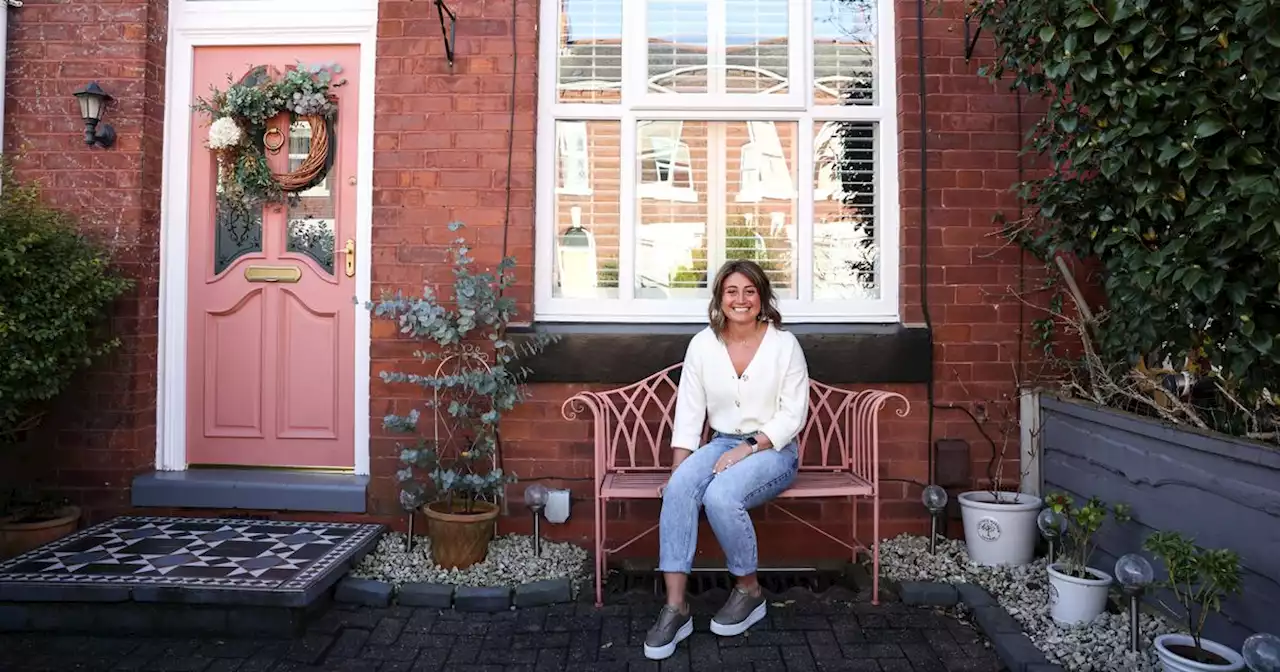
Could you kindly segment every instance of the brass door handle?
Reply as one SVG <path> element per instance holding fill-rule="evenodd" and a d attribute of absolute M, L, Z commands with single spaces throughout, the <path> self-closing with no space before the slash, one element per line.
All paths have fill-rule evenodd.
<path fill-rule="evenodd" d="M 353 277 L 355 273 L 355 243 L 354 239 L 347 239 L 343 250 L 345 259 L 345 272 L 347 277 Z"/>

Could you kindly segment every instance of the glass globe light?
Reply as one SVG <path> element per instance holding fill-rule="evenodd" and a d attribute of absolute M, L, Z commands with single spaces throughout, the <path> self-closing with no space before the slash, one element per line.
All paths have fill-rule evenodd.
<path fill-rule="evenodd" d="M 1267 633 L 1257 633 L 1249 637 L 1244 641 L 1241 652 L 1247 666 L 1254 672 L 1280 672 L 1280 637 Z"/>
<path fill-rule="evenodd" d="M 1114 570 L 1116 579 L 1122 585 L 1128 587 L 1136 587 L 1145 586 L 1151 583 L 1153 579 L 1153 568 L 1146 558 L 1136 553 L 1131 553 L 1123 556 L 1117 560 Z"/>
<path fill-rule="evenodd" d="M 1055 539 L 1061 535 L 1064 531 L 1066 526 L 1066 517 L 1051 508 L 1044 508 L 1037 517 L 1037 524 L 1043 536 L 1048 539 Z"/>
<path fill-rule="evenodd" d="M 948 496 L 945 489 L 937 485 L 930 485 L 923 489 L 922 498 L 923 505 L 932 513 L 936 513 L 946 508 L 948 500 Z"/>
<path fill-rule="evenodd" d="M 524 499 L 527 506 L 534 509 L 542 509 L 546 505 L 549 495 L 549 490 L 544 486 L 536 483 L 527 487 L 524 493 Z"/>

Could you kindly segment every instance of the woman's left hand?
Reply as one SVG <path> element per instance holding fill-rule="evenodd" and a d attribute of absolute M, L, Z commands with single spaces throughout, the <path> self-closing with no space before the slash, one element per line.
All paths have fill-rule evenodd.
<path fill-rule="evenodd" d="M 743 443 L 725 453 L 718 459 L 713 472 L 717 474 L 751 456 L 750 445 Z"/>

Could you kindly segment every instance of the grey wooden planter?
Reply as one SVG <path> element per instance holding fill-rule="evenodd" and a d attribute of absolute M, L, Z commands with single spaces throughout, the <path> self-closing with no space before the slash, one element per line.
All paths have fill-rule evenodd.
<path fill-rule="evenodd" d="M 1223 614 L 1211 616 L 1204 635 L 1236 649 L 1254 631 L 1276 631 L 1280 604 L 1280 449 L 1219 435 L 1181 428 L 1113 410 L 1043 395 L 1040 443 L 1045 492 L 1064 491 L 1081 498 L 1097 496 L 1109 504 L 1124 502 L 1132 506 L 1134 521 L 1125 525 L 1107 524 L 1099 534 L 1099 547 L 1090 564 L 1111 572 L 1117 556 L 1141 550 L 1142 541 L 1153 530 L 1179 531 L 1206 548 L 1232 548 L 1240 554 L 1244 581 L 1243 594 L 1223 603 Z M 1161 577 L 1163 566 L 1148 554 Z"/>

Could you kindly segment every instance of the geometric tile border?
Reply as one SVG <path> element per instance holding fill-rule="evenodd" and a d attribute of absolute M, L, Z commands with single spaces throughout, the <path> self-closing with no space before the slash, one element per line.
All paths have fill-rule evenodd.
<path fill-rule="evenodd" d="M 97 524 L 0 564 L 0 602 L 160 602 L 287 607 L 304 607 L 315 601 L 375 546 L 385 527 L 377 524 L 255 520 L 236 518 L 206 518 L 123 516 Z"/>
<path fill-rule="evenodd" d="M 911 605 L 949 607 L 962 603 L 972 611 L 979 628 L 992 644 L 993 649 L 1010 672 L 1064 672 L 1064 667 L 1050 662 L 1025 633 L 1018 622 L 982 587 L 966 583 L 954 585 L 945 583 L 921 582 L 901 582 L 898 586 L 899 595 L 903 603 Z"/>

